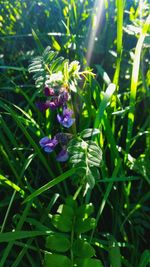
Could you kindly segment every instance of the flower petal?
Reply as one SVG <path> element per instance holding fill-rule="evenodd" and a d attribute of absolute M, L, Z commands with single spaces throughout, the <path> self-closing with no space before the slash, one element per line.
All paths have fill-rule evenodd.
<path fill-rule="evenodd" d="M 53 110 L 57 109 L 60 105 L 60 104 L 57 98 L 55 98 L 54 101 L 50 102 L 50 105 L 49 106 L 51 110 Z"/>
<path fill-rule="evenodd" d="M 58 155 L 57 154 L 56 160 L 60 162 L 64 162 L 68 160 L 69 156 L 68 152 L 67 151 L 63 149 L 63 151 L 62 149 Z"/>
<path fill-rule="evenodd" d="M 45 152 L 49 153 L 53 151 L 55 147 L 58 143 L 58 141 L 55 136 L 53 139 L 47 138 L 49 137 L 45 137 L 41 139 L 39 143 L 40 143 L 40 145 L 44 150 Z"/>
<path fill-rule="evenodd" d="M 63 133 L 59 132 L 61 133 L 57 133 L 56 135 L 56 139 L 57 139 L 60 144 L 61 142 L 61 146 L 62 144 L 63 146 L 68 144 L 68 139 L 69 141 L 67 134 Z"/>
<path fill-rule="evenodd" d="M 39 142 L 40 146 L 43 148 L 47 143 L 51 141 L 51 139 L 50 138 L 46 136 L 47 137 L 42 138 Z"/>
<path fill-rule="evenodd" d="M 46 97 L 50 96 L 54 96 L 55 93 L 53 88 L 50 88 L 46 85 L 44 89 L 44 92 L 45 96 L 48 96 Z"/>
<path fill-rule="evenodd" d="M 36 105 L 38 109 L 42 112 L 49 108 L 50 106 L 50 101 L 45 101 L 47 102 L 42 103 L 44 102 L 37 102 Z"/>
<path fill-rule="evenodd" d="M 68 109 L 68 108 L 65 107 L 63 110 L 63 114 L 61 115 L 57 114 L 57 119 L 59 123 L 63 126 L 67 128 L 71 127 L 72 125 L 75 121 L 75 119 L 71 117 L 73 113 L 73 111 Z"/>
<path fill-rule="evenodd" d="M 65 92 L 60 93 L 58 99 L 59 97 L 59 101 L 60 105 L 63 105 L 68 101 L 69 97 L 68 92 L 64 91 Z"/>

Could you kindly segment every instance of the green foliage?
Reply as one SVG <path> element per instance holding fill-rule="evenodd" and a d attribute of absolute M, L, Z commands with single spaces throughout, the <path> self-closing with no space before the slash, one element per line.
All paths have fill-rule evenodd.
<path fill-rule="evenodd" d="M 47 267 L 51 266 L 49 265 L 56 267 L 71 267 L 71 262 L 68 258 L 68 257 L 58 254 L 52 254 L 46 253 L 45 256 L 45 262 L 44 266 Z"/>
<path fill-rule="evenodd" d="M 73 251 L 74 255 L 78 258 L 90 258 L 94 256 L 95 254 L 95 250 L 93 248 L 87 241 L 79 239 L 80 240 L 76 240 L 73 245 Z"/>
<path fill-rule="evenodd" d="M 46 238 L 46 248 L 50 250 L 52 254 L 45 253 L 45 266 L 48 266 L 48 262 L 52 261 L 54 265 L 52 266 L 59 266 L 61 261 L 62 266 L 76 266 L 80 266 L 80 264 L 84 266 L 91 266 L 92 263 L 96 263 L 98 267 L 103 265 L 99 265 L 100 261 L 93 259 L 92 261 L 88 261 L 95 255 L 95 251 L 91 244 L 87 241 L 85 237 L 82 238 L 82 234 L 87 232 L 91 230 L 96 227 L 95 219 L 90 217 L 91 213 L 93 213 L 93 206 L 91 203 L 78 206 L 77 201 L 72 198 L 73 197 L 68 197 L 65 204 L 59 206 L 56 214 L 51 216 L 51 223 L 59 232 L 54 233 Z M 61 254 L 54 254 L 59 252 L 63 253 L 68 252 L 69 249 L 71 254 L 70 260 Z M 58 260 L 59 256 L 60 258 L 60 263 Z"/>
<path fill-rule="evenodd" d="M 39 87 L 44 87 L 48 80 L 50 80 L 50 82 L 55 84 L 56 80 L 58 82 L 56 83 L 62 82 L 62 73 L 60 72 L 62 69 L 62 65 L 63 57 L 58 57 L 57 58 L 58 53 L 50 50 L 52 49 L 49 47 L 47 47 L 44 51 L 42 55 L 43 56 L 39 56 L 33 59 L 32 62 L 29 67 L 29 72 L 34 73 L 35 73 L 33 77 L 35 81 L 36 86 Z M 52 76 L 52 72 L 56 74 Z"/>
<path fill-rule="evenodd" d="M 81 132 L 79 137 L 77 137 L 71 140 L 68 147 L 68 150 L 71 156 L 70 161 L 73 166 L 73 167 L 78 168 L 78 172 L 80 179 L 80 183 L 82 184 L 87 183 L 87 184 L 91 189 L 94 187 L 95 183 L 95 175 L 96 173 L 98 178 L 99 174 L 99 173 L 97 168 L 100 167 L 100 164 L 102 160 L 102 152 L 99 146 L 94 141 L 90 140 L 91 141 L 86 141 L 80 137 L 87 138 L 99 133 L 99 129 L 86 129 Z"/>
<path fill-rule="evenodd" d="M 150 251 L 149 250 L 146 250 L 142 253 L 141 257 L 139 267 L 145 267 L 149 265 L 150 261 Z"/>
<path fill-rule="evenodd" d="M 109 236 L 109 252 L 110 262 L 112 267 L 121 267 L 121 256 L 120 249 L 116 241 L 113 236 Z"/>
<path fill-rule="evenodd" d="M 70 243 L 69 239 L 68 239 L 65 237 L 58 235 L 60 234 L 55 233 L 47 237 L 46 242 L 46 248 L 52 251 L 61 252 L 65 252 L 69 250 L 71 244 Z"/>
<path fill-rule="evenodd" d="M 103 266 L 100 260 L 94 259 L 87 259 L 89 258 L 85 259 L 79 260 L 77 262 L 78 265 L 76 266 L 80 267 L 78 266 L 83 267 L 93 267 L 91 266 L 99 267 L 103 267 Z"/>
<path fill-rule="evenodd" d="M 101 259 L 104 266 L 141 267 L 149 267 L 148 234 L 150 227 L 149 209 L 150 135 L 150 99 L 149 88 L 150 84 L 149 57 L 150 38 L 149 17 L 150 4 L 148 0 L 139 1 L 105 0 L 96 6 L 97 1 L 92 0 L 82 1 L 78 0 L 60 1 L 41 0 L 37 1 L 15 0 L 0 0 L 0 96 L 0 200 L 0 267 L 19 267 L 40 267 L 44 265 L 44 254 L 46 266 L 72 266 L 72 260 L 75 266 L 84 267 L 102 267 Z M 56 86 L 68 86 L 71 91 L 72 107 L 75 114 L 76 126 L 68 132 L 73 138 L 69 145 L 70 157 L 70 162 L 63 164 L 56 163 L 54 153 L 50 155 L 42 153 L 38 143 L 40 138 L 45 135 L 50 136 L 58 129 L 52 112 L 48 110 L 44 113 L 40 113 L 37 109 L 35 103 L 40 96 L 45 82 Z M 92 74 L 90 70 L 83 70 L 90 53 L 90 59 L 88 63 L 96 75 Z M 74 216 L 74 210 L 76 220 L 70 230 Z M 56 206 L 65 201 L 57 210 Z M 91 218 L 94 206 L 94 218 Z M 59 220 L 63 222 L 64 226 L 60 225 Z M 74 195 L 73 199 L 66 196 Z M 31 79 L 33 73 L 35 80 Z"/>
<path fill-rule="evenodd" d="M 68 89 L 76 93 L 77 93 L 78 80 L 82 79 L 81 78 L 81 75 L 85 76 L 88 75 L 95 75 L 89 70 L 81 72 L 80 71 L 80 66 L 79 61 L 75 60 L 70 63 L 69 64 L 69 60 L 62 58 L 64 57 L 58 56 L 58 52 L 50 50 L 52 48 L 48 46 L 44 51 L 41 56 L 40 56 L 33 58 L 32 62 L 29 67 L 28 69 L 30 73 L 34 73 L 33 77 L 35 81 L 37 88 L 43 88 L 45 84 L 51 87 L 55 87 L 58 88 L 61 86 L 63 86 Z"/>

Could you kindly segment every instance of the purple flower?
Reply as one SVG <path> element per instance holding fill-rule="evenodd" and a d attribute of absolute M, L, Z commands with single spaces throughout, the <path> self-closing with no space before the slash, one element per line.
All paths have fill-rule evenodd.
<path fill-rule="evenodd" d="M 49 100 L 43 103 L 41 102 L 37 102 L 36 105 L 38 109 L 42 112 L 49 108 L 51 103 Z"/>
<path fill-rule="evenodd" d="M 56 160 L 60 162 L 64 162 L 68 160 L 69 156 L 68 152 L 64 149 L 63 150 L 62 149 L 58 155 L 57 154 Z"/>
<path fill-rule="evenodd" d="M 50 105 L 51 110 L 54 110 L 59 107 L 64 105 L 68 99 L 68 93 L 66 92 L 62 92 L 64 93 L 60 93 L 58 97 L 55 96 L 55 98 L 54 96 L 51 102 Z"/>
<path fill-rule="evenodd" d="M 45 152 L 49 153 L 53 151 L 55 147 L 58 143 L 57 139 L 55 137 L 52 139 L 49 138 L 49 137 L 45 137 L 41 139 L 39 143 L 42 148 L 43 148 Z"/>
<path fill-rule="evenodd" d="M 56 98 L 53 98 L 53 101 L 51 101 L 49 106 L 51 110 L 53 110 L 57 109 L 60 105 L 60 103 L 58 97 L 54 97 Z"/>
<path fill-rule="evenodd" d="M 45 96 L 48 96 L 46 97 L 50 96 L 54 96 L 55 93 L 53 88 L 50 88 L 46 85 L 44 89 L 44 92 Z"/>
<path fill-rule="evenodd" d="M 56 135 L 56 139 L 57 139 L 60 144 L 61 142 L 61 145 L 65 146 L 63 145 L 67 145 L 68 141 L 68 137 L 67 134 L 63 133 L 57 133 Z"/>
<path fill-rule="evenodd" d="M 63 126 L 67 128 L 71 127 L 75 120 L 75 119 L 72 118 L 73 111 L 68 109 L 68 108 L 65 107 L 63 110 L 63 114 L 61 115 L 57 114 L 57 118 L 59 123 Z"/>
<path fill-rule="evenodd" d="M 61 105 L 65 104 L 68 100 L 69 97 L 68 92 L 64 91 L 60 93 L 58 98 L 59 100 L 60 105 Z"/>

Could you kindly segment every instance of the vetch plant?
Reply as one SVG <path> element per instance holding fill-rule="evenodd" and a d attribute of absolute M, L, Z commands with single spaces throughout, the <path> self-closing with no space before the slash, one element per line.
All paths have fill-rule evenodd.
<path fill-rule="evenodd" d="M 88 240 L 89 238 L 84 233 L 88 232 L 96 227 L 96 220 L 89 217 L 93 212 L 93 207 L 91 203 L 87 204 L 83 204 L 79 206 L 76 199 L 80 193 L 83 199 L 88 189 L 92 190 L 95 185 L 95 179 L 99 177 L 99 169 L 102 158 L 102 153 L 100 148 L 95 141 L 91 140 L 91 137 L 100 133 L 99 129 L 86 129 L 78 133 L 71 128 L 74 127 L 76 121 L 72 101 L 72 94 L 78 94 L 78 83 L 81 79 L 81 77 L 87 78 L 87 75 L 94 75 L 90 70 L 88 70 L 81 72 L 79 62 L 75 61 L 71 62 L 60 57 L 48 47 L 43 53 L 43 55 L 34 59 L 29 67 L 29 71 L 35 73 L 34 76 L 37 88 L 40 88 L 39 93 L 41 96 L 41 88 L 45 101 L 40 101 L 35 104 L 42 113 L 49 109 L 55 115 L 56 131 L 54 135 L 50 137 L 48 136 L 42 137 L 39 143 L 44 152 L 51 153 L 59 146 L 61 149 L 56 156 L 56 160 L 63 163 L 69 159 L 68 167 L 70 165 L 77 170 L 75 175 L 77 179 L 75 183 L 77 188 L 74 197 L 67 197 L 65 203 L 65 204 L 59 206 L 56 214 L 51 216 L 51 221 L 54 231 L 52 235 L 48 236 L 46 243 L 46 248 L 51 251 L 45 254 L 45 267 L 51 266 L 56 267 L 62 266 L 67 267 L 75 266 L 82 267 L 90 267 L 94 265 L 97 267 L 101 267 L 102 265 L 101 261 L 97 259 L 95 251 Z"/>
<path fill-rule="evenodd" d="M 73 197 L 69 196 L 66 199 L 65 204 L 59 206 L 56 214 L 50 216 L 51 218 L 51 222 L 54 228 L 53 233 L 46 238 L 46 247 L 48 251 L 45 254 L 45 267 L 53 266 L 54 267 L 60 267 L 58 266 L 67 267 L 75 266 L 82 267 L 90 267 L 94 266 L 98 267 L 102 267 L 102 264 L 100 260 L 96 259 L 96 252 L 92 245 L 89 242 L 87 233 L 91 230 L 96 226 L 96 220 L 90 216 L 94 210 L 93 206 L 91 203 L 78 206 L 77 201 Z"/>
<path fill-rule="evenodd" d="M 98 167 L 99 169 L 102 159 L 102 152 L 99 146 L 94 141 L 90 140 L 85 140 L 83 139 L 88 139 L 92 136 L 99 133 L 98 129 L 92 130 L 94 129 L 87 129 L 85 130 L 84 130 L 78 135 L 71 140 L 68 147 L 68 150 L 71 156 L 70 157 L 70 161 L 74 167 L 78 168 L 78 172 L 79 182 L 80 185 L 83 185 L 84 191 L 84 195 L 89 187 L 92 190 L 95 185 L 95 177 L 100 177 L 99 172 Z"/>
<path fill-rule="evenodd" d="M 0 266 L 22 267 L 31 266 L 41 267 L 45 264 L 54 267 L 69 265 L 82 266 L 96 265 L 96 259 L 101 259 L 104 266 L 121 267 L 147 267 L 150 262 L 150 256 L 148 234 L 150 223 L 149 209 L 150 137 L 150 96 L 149 92 L 150 82 L 149 58 L 150 38 L 150 0 L 139 1 L 135 0 L 127 1 L 122 0 L 98 1 L 89 0 L 85 1 L 43 1 L 1 0 L 0 31 L 1 44 L 0 51 L 0 96 L 0 194 L 1 198 L 0 207 L 1 214 L 0 223 Z M 64 226 L 68 221 L 62 211 L 56 209 L 61 205 L 67 205 L 67 198 L 71 194 L 78 205 L 77 209 L 85 205 L 93 204 L 95 210 L 87 219 L 94 217 L 96 221 L 94 228 L 78 235 L 75 230 L 76 226 L 71 219 L 72 230 L 68 232 L 60 231 L 53 223 L 54 219 L 60 219 L 58 215 L 65 217 Z M 96 75 L 95 79 L 79 66 L 85 64 L 85 56 Z M 26 64 L 32 57 L 36 56 L 31 63 L 30 70 L 34 74 L 35 84 L 31 80 L 31 75 L 27 71 Z M 49 43 L 59 54 L 48 48 L 44 51 L 43 46 Z M 49 237 L 50 246 L 45 247 L 46 236 Z M 77 214 L 75 209 L 73 217 L 76 222 Z M 89 243 L 92 248 L 89 256 Z M 66 108 L 71 113 L 66 115 Z M 37 44 L 33 50 L 33 42 Z M 78 247 L 81 254 L 76 251 Z"/>
<path fill-rule="evenodd" d="M 64 60 L 62 57 L 58 57 L 57 52 L 51 51 L 50 47 L 47 47 L 43 53 L 43 55 L 32 60 L 32 62 L 29 67 L 29 72 L 35 73 L 33 77 L 34 77 L 37 88 L 42 88 L 43 94 L 46 99 L 44 102 L 40 101 L 36 103 L 37 108 L 42 112 L 47 111 L 45 110 L 49 109 L 57 112 L 57 121 L 60 125 L 61 129 L 61 134 L 57 133 L 52 139 L 47 136 L 43 137 L 39 142 L 41 147 L 45 152 L 50 153 L 54 150 L 57 145 L 60 144 L 62 149 L 59 153 L 56 159 L 61 162 L 68 160 L 67 144 L 69 140 L 69 134 L 64 132 L 64 128 L 70 128 L 75 122 L 74 113 L 72 109 L 71 96 L 71 92 L 77 93 L 78 83 L 82 76 L 93 75 L 93 73 L 89 70 L 84 71 L 80 73 L 80 66 L 78 61 L 74 61 L 70 63 L 68 60 Z M 65 143 L 63 142 L 65 138 Z"/>

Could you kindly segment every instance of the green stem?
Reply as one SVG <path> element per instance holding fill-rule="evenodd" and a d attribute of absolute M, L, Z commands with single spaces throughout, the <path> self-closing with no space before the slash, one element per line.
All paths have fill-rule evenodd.
<path fill-rule="evenodd" d="M 71 241 L 70 239 L 71 244 L 70 253 L 71 263 L 71 267 L 75 266 L 74 265 L 74 259 L 73 248 L 74 234 L 74 230 L 75 218 L 74 216 L 73 220 L 71 234 Z"/>
<path fill-rule="evenodd" d="M 76 191 L 74 195 L 73 199 L 76 200 L 78 196 L 82 189 L 83 185 L 80 185 Z"/>

